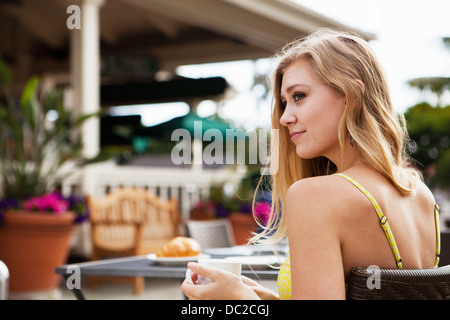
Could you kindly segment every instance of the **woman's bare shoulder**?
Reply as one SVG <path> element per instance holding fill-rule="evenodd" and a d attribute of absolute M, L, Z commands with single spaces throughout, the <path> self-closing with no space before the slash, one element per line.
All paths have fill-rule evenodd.
<path fill-rule="evenodd" d="M 304 208 L 315 208 L 315 210 L 329 211 L 332 207 L 334 213 L 341 210 L 346 211 L 350 205 L 353 205 L 361 200 L 357 193 L 353 192 L 354 187 L 347 181 L 341 177 L 334 175 L 329 175 L 327 176 L 320 176 L 302 179 L 297 181 L 291 185 L 287 193 L 287 202 L 295 203 L 302 206 Z"/>
<path fill-rule="evenodd" d="M 309 198 L 312 197 L 316 199 L 320 199 L 329 198 L 333 199 L 337 197 L 342 199 L 343 196 L 349 196 L 348 190 L 354 188 L 350 183 L 341 177 L 334 175 L 327 175 L 325 176 L 321 176 L 306 178 L 297 181 L 290 186 L 288 193 L 294 196 L 300 196 Z"/>
<path fill-rule="evenodd" d="M 420 181 L 419 181 L 416 186 L 416 191 L 414 196 L 418 204 L 423 210 L 424 212 L 428 212 L 432 208 L 434 208 L 434 205 L 437 204 L 434 196 L 432 192 L 429 188 L 424 182 Z"/>

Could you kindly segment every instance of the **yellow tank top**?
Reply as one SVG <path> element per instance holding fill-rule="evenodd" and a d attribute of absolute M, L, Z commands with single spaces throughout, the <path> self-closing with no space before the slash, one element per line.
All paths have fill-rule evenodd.
<path fill-rule="evenodd" d="M 369 192 L 361 185 L 347 175 L 338 173 L 338 175 L 344 178 L 350 182 L 362 192 L 371 202 L 379 218 L 381 227 L 384 231 L 396 261 L 397 268 L 401 269 L 403 268 L 400 254 L 395 240 L 388 223 L 387 219 L 383 214 L 381 209 L 377 202 Z M 291 298 L 291 283 L 290 260 L 289 256 L 283 264 L 278 275 L 277 283 L 279 296 L 283 301 Z M 437 267 L 439 263 L 440 245 L 439 211 L 439 207 L 436 203 L 434 211 L 436 230 L 436 254 L 435 267 Z"/>

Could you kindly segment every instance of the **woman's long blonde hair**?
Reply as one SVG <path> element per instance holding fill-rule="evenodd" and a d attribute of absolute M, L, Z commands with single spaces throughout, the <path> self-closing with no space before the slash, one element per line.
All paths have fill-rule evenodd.
<path fill-rule="evenodd" d="M 323 157 L 311 159 L 302 159 L 295 153 L 295 146 L 291 143 L 288 129 L 281 125 L 279 121 L 283 113 L 280 96 L 283 74 L 289 65 L 299 59 L 308 59 L 316 77 L 322 80 L 346 99 L 346 106 L 340 122 L 338 132 L 341 154 L 344 154 L 345 141 L 350 135 L 354 140 L 360 153 L 360 158 L 368 165 L 382 174 L 405 196 L 414 193 L 417 180 L 421 178 L 420 173 L 412 167 L 410 159 L 406 151 L 408 139 L 404 118 L 394 112 L 386 79 L 383 70 L 369 44 L 364 40 L 354 35 L 344 32 L 327 29 L 320 29 L 303 38 L 296 40 L 283 48 L 274 56 L 280 60 L 272 78 L 273 97 L 272 128 L 279 133 L 279 140 L 271 146 L 272 158 L 282 155 L 282 159 L 272 159 L 277 166 L 276 172 L 271 175 L 272 210 L 269 222 L 262 232 L 252 237 L 252 242 L 277 241 L 287 235 L 286 217 L 282 213 L 285 201 L 284 197 L 289 187 L 295 182 L 303 178 L 329 174 L 336 172 L 336 166 Z"/>

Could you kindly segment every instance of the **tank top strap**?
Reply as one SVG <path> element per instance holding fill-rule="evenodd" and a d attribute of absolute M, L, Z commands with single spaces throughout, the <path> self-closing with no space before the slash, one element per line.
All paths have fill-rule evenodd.
<path fill-rule="evenodd" d="M 438 267 L 440 259 L 441 238 L 440 231 L 439 212 L 439 207 L 436 203 L 434 206 L 435 223 L 436 227 L 436 254 L 435 267 Z"/>
<path fill-rule="evenodd" d="M 396 262 L 397 268 L 402 269 L 403 267 L 401 258 L 395 239 L 388 222 L 386 217 L 383 213 L 379 205 L 373 196 L 360 184 L 356 181 L 350 177 L 344 174 L 340 173 L 336 173 L 335 175 L 341 176 L 351 183 L 357 188 L 369 199 L 373 206 L 377 214 L 382 228 L 385 234 L 390 246 Z"/>

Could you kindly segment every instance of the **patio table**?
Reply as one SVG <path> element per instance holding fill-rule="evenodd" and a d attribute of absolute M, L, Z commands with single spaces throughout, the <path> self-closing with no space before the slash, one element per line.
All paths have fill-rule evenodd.
<path fill-rule="evenodd" d="M 180 283 L 185 277 L 187 265 L 160 265 L 146 255 L 135 256 L 94 261 L 63 265 L 56 267 L 55 272 L 62 275 L 66 281 L 71 282 L 71 277 L 76 276 L 76 272 L 79 272 L 79 276 L 115 276 L 119 277 L 126 276 L 134 277 L 139 276 L 151 278 L 163 278 L 180 279 Z M 278 275 L 278 269 L 274 268 L 248 268 L 243 266 L 242 271 L 243 275 L 256 280 L 276 280 Z M 77 299 L 84 300 L 85 298 L 81 288 L 67 286 L 68 290 L 71 290 Z M 227 256 L 220 254 L 218 255 L 210 254 L 211 258 L 223 258 Z M 231 250 L 229 255 L 233 255 Z M 227 250 L 231 248 L 222 248 Z"/>

